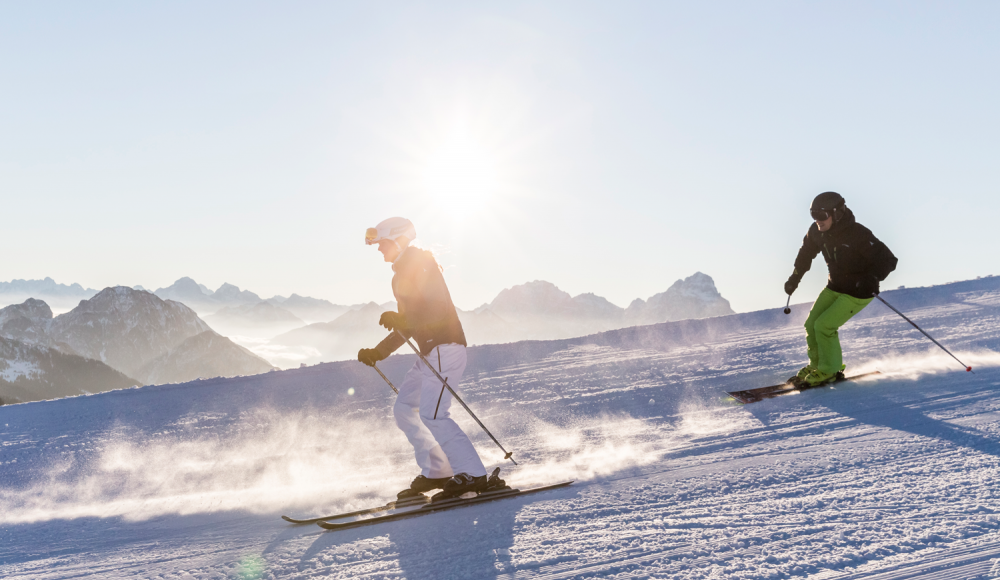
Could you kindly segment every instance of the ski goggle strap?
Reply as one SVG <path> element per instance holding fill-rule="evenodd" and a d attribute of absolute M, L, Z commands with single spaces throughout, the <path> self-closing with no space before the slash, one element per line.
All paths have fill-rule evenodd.
<path fill-rule="evenodd" d="M 378 237 L 378 233 L 376 228 L 368 228 L 366 231 L 365 241 L 367 245 L 371 245 L 377 242 Z"/>

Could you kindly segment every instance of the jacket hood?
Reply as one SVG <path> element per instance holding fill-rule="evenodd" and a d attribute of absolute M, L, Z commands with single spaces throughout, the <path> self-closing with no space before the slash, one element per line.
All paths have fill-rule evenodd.
<path fill-rule="evenodd" d="M 842 229 L 854 225 L 856 221 L 855 217 L 851 209 L 846 207 L 844 209 L 844 215 L 838 220 L 834 223 L 830 230 L 831 232 L 838 229 Z"/>

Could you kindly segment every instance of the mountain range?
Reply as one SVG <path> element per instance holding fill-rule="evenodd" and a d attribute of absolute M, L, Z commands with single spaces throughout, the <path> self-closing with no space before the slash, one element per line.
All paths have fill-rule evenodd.
<path fill-rule="evenodd" d="M 528 339 L 547 340 L 580 336 L 624 327 L 659 323 L 683 319 L 721 316 L 734 313 L 729 303 L 717 290 L 711 276 L 698 272 L 688 278 L 676 281 L 667 291 L 655 295 L 646 300 L 636 299 L 626 308 L 619 307 L 602 297 L 589 293 L 572 296 L 546 281 L 534 281 L 501 291 L 493 301 L 470 312 L 459 312 L 469 341 L 478 344 L 515 341 Z"/>
<path fill-rule="evenodd" d="M 103 361 L 140 381 L 159 381 L 180 375 L 167 373 L 168 363 L 160 363 L 154 375 L 150 361 L 179 346 L 182 340 L 210 330 L 235 342 L 277 366 L 286 367 L 354 357 L 360 348 L 373 346 L 387 334 L 377 323 L 381 312 L 396 309 L 395 303 L 343 305 L 295 294 L 262 299 L 259 295 L 226 282 L 214 291 L 186 276 L 167 287 L 150 292 L 127 289 L 169 304 L 187 307 L 184 315 L 173 306 L 161 308 L 163 328 L 171 328 L 171 337 L 160 337 L 170 348 L 158 345 L 128 344 L 104 351 L 86 344 L 101 345 L 102 327 L 91 324 L 87 312 L 98 306 L 84 304 L 51 322 L 52 332 L 39 330 L 45 326 L 21 321 L 0 335 L 17 336 Z M 504 289 L 492 301 L 470 311 L 458 310 L 469 344 L 481 344 L 568 338 L 630 326 L 732 314 L 729 302 L 718 292 L 711 277 L 699 272 L 646 299 L 637 299 L 624 309 L 591 292 L 573 296 L 549 282 L 538 280 Z M 92 292 L 76 285 L 62 286 L 48 280 L 33 286 L 71 293 Z M 136 335 L 152 332 L 149 326 L 130 328 Z M 31 285 L 24 281 L 16 281 L 23 292 Z M 127 302 L 131 299 L 124 293 L 118 298 Z M 22 308 L 40 308 L 25 302 Z M 45 334 L 44 341 L 33 335 Z"/>
<path fill-rule="evenodd" d="M 20 303 L 29 298 L 43 299 L 50 305 L 62 310 L 74 307 L 82 300 L 89 299 L 97 293 L 95 289 L 85 288 L 76 283 L 68 285 L 57 283 L 51 278 L 47 277 L 41 280 L 26 280 L 16 279 L 9 282 L 0 282 L 0 304 L 13 304 Z"/>
<path fill-rule="evenodd" d="M 669 289 L 646 300 L 637 299 L 627 308 L 621 308 L 603 298 L 590 293 L 572 296 L 547 281 L 533 281 L 502 290 L 494 300 L 471 311 L 457 310 L 470 345 L 503 343 L 527 340 L 545 340 L 578 337 L 623 327 L 652 324 L 691 318 L 702 318 L 734 314 L 730 304 L 717 290 L 711 277 L 699 272 L 683 280 L 676 281 Z M 269 352 L 280 353 L 289 362 L 296 360 L 306 364 L 355 357 L 359 348 L 372 347 L 387 335 L 387 331 L 377 325 L 381 313 L 394 308 L 393 304 L 379 305 L 372 302 L 359 309 L 354 309 L 327 323 L 316 323 L 276 336 L 268 342 Z M 272 362 L 282 367 L 281 361 L 272 358 Z"/>
<path fill-rule="evenodd" d="M 183 303 L 201 315 L 219 314 L 227 308 L 231 309 L 216 320 L 217 324 L 242 326 L 244 331 L 249 330 L 256 332 L 254 327 L 258 325 L 273 326 L 274 322 L 282 319 L 292 320 L 277 310 L 268 308 L 257 310 L 242 307 L 266 303 L 289 314 L 298 319 L 301 325 L 312 322 L 323 322 L 332 320 L 352 307 L 337 305 L 326 300 L 301 296 L 293 293 L 290 297 L 276 296 L 265 300 L 255 293 L 227 283 L 222 284 L 218 289 L 214 291 L 188 277 L 182 277 L 168 287 L 156 289 L 153 293 L 164 300 L 172 300 Z"/>
<path fill-rule="evenodd" d="M 0 384 L 0 396 L 6 400 L 33 400 L 24 381 L 33 382 L 35 392 L 83 393 L 153 382 L 182 382 L 201 377 L 228 376 L 266 372 L 274 367 L 245 348 L 216 333 L 189 308 L 181 303 L 162 299 L 148 292 L 120 286 L 104 289 L 69 312 L 53 317 L 51 308 L 43 301 L 31 298 L 22 303 L 0 309 L 0 337 L 6 340 L 7 355 L 0 354 L 0 362 L 6 365 Z M 84 369 L 77 373 L 69 372 L 68 367 Z M 52 354 L 72 355 L 67 358 Z"/>

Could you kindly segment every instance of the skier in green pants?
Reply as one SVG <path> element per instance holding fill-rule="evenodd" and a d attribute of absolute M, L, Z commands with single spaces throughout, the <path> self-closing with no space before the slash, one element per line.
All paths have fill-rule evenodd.
<path fill-rule="evenodd" d="M 812 201 L 810 213 L 815 222 L 811 225 L 795 260 L 793 272 L 784 286 L 785 292 L 791 296 L 818 253 L 822 252 L 828 266 L 829 274 L 828 283 L 815 302 L 805 323 L 809 363 L 788 381 L 813 387 L 837 380 L 847 367 L 843 364 L 838 329 L 867 305 L 879 291 L 879 284 L 896 268 L 897 260 L 887 246 L 876 238 L 870 230 L 857 222 L 851 210 L 846 207 L 844 198 L 835 192 L 823 192 Z"/>

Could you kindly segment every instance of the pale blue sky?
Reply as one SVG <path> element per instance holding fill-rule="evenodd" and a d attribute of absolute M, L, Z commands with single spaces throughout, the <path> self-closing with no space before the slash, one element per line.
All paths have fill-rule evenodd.
<path fill-rule="evenodd" d="M 226 281 L 266 296 L 296 292 L 342 303 L 389 300 L 391 271 L 362 239 L 365 228 L 396 214 L 414 219 L 421 244 L 439 252 L 456 304 L 469 309 L 491 299 L 503 288 L 535 279 L 547 279 L 572 294 L 592 292 L 625 306 L 699 270 L 711 275 L 738 312 L 784 305 L 783 285 L 808 222 L 807 204 L 821 190 L 839 190 L 856 213 L 901 259 L 886 286 L 934 284 L 1000 272 L 995 205 L 1000 196 L 1000 4 L 993 2 L 572 2 L 537 3 L 291 2 L 0 2 L 0 190 L 4 212 L 0 280 L 46 277 L 96 288 L 117 284 L 160 287 L 186 275 L 214 288 Z M 794 300 L 810 301 L 825 282 L 825 267 L 818 258 Z"/>

